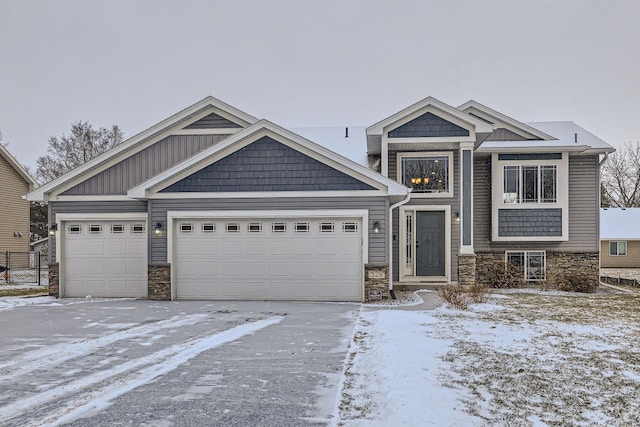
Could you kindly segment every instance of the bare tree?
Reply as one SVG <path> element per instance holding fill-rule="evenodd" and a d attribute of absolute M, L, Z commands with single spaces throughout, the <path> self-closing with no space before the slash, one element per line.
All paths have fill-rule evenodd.
<path fill-rule="evenodd" d="M 92 128 L 91 124 L 85 121 L 80 121 L 72 124 L 71 133 L 68 137 L 64 135 L 60 138 L 53 136 L 49 138 L 47 151 L 47 155 L 37 158 L 36 178 L 42 182 L 48 182 L 83 164 L 119 144 L 123 139 L 123 133 L 116 124 L 109 129 L 101 128 L 96 130 Z"/>
<path fill-rule="evenodd" d="M 602 169 L 602 200 L 612 207 L 640 207 L 640 142 L 634 143 L 626 143 L 621 149 L 609 156 Z"/>

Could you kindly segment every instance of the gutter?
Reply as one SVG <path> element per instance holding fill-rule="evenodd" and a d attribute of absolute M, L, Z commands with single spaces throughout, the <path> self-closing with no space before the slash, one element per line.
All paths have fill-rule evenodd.
<path fill-rule="evenodd" d="M 392 214 L 394 209 L 405 204 L 410 201 L 411 195 L 411 191 L 410 189 L 405 198 L 401 201 L 395 204 L 391 205 L 389 209 L 388 234 L 389 250 L 388 254 L 389 264 L 389 290 L 391 295 L 393 299 L 396 299 L 393 288 L 393 250 L 392 237 L 393 239 L 392 230 Z"/>

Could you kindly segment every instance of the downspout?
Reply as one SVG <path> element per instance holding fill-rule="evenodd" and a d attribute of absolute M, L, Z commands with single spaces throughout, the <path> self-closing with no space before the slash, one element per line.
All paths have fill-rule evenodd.
<path fill-rule="evenodd" d="M 600 168 L 607 159 L 608 159 L 608 153 L 606 152 L 605 151 L 603 159 L 599 162 L 599 163 Z"/>
<path fill-rule="evenodd" d="M 393 288 L 393 248 L 392 219 L 392 213 L 394 209 L 405 204 L 410 201 L 411 195 L 411 191 L 410 189 L 405 198 L 401 201 L 397 203 L 390 206 L 389 211 L 388 231 L 389 253 L 388 252 L 389 266 L 388 270 L 389 272 L 389 291 L 392 299 L 396 299 L 396 297 Z"/>

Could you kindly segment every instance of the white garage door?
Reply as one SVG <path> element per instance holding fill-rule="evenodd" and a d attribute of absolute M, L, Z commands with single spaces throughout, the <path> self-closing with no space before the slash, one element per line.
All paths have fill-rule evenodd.
<path fill-rule="evenodd" d="M 89 295 L 96 297 L 147 297 L 147 233 L 145 223 L 140 221 L 70 221 L 64 223 L 64 234 L 62 276 L 62 294 L 66 297 L 83 297 Z"/>
<path fill-rule="evenodd" d="M 302 219 L 253 219 L 175 220 L 175 265 L 176 295 L 178 299 L 220 299 L 362 301 L 362 222 L 360 218 L 336 218 Z"/>

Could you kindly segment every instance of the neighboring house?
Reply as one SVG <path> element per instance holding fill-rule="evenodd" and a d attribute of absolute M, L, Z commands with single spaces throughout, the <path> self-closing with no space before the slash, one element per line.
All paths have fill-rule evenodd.
<path fill-rule="evenodd" d="M 36 182 L 19 162 L 10 154 L 5 146 L 0 143 L 0 252 L 28 252 L 30 239 L 30 203 L 26 199 L 25 195 L 35 188 Z"/>
<path fill-rule="evenodd" d="M 148 297 L 154 299 L 274 299 L 361 301 L 397 285 L 458 282 L 473 283 L 477 276 L 481 281 L 491 263 L 516 263 L 529 280 L 545 280 L 575 268 L 598 277 L 599 156 L 614 149 L 572 122 L 524 124 L 472 101 L 456 108 L 429 97 L 365 130 L 354 128 L 306 128 L 294 133 L 267 121 L 257 119 L 210 96 L 128 140 L 108 152 L 30 193 L 29 199 L 47 202 L 55 237 L 50 244 L 50 292 L 62 296 Z M 381 174 L 366 166 L 380 165 Z"/>
<path fill-rule="evenodd" d="M 601 245 L 601 268 L 640 268 L 640 208 L 602 208 L 601 213 L 600 243 Z"/>
<path fill-rule="evenodd" d="M 48 253 L 48 242 L 49 238 L 45 236 L 45 238 L 40 239 L 31 243 L 30 246 L 32 252 L 39 252 L 43 255 L 47 255 Z"/>

